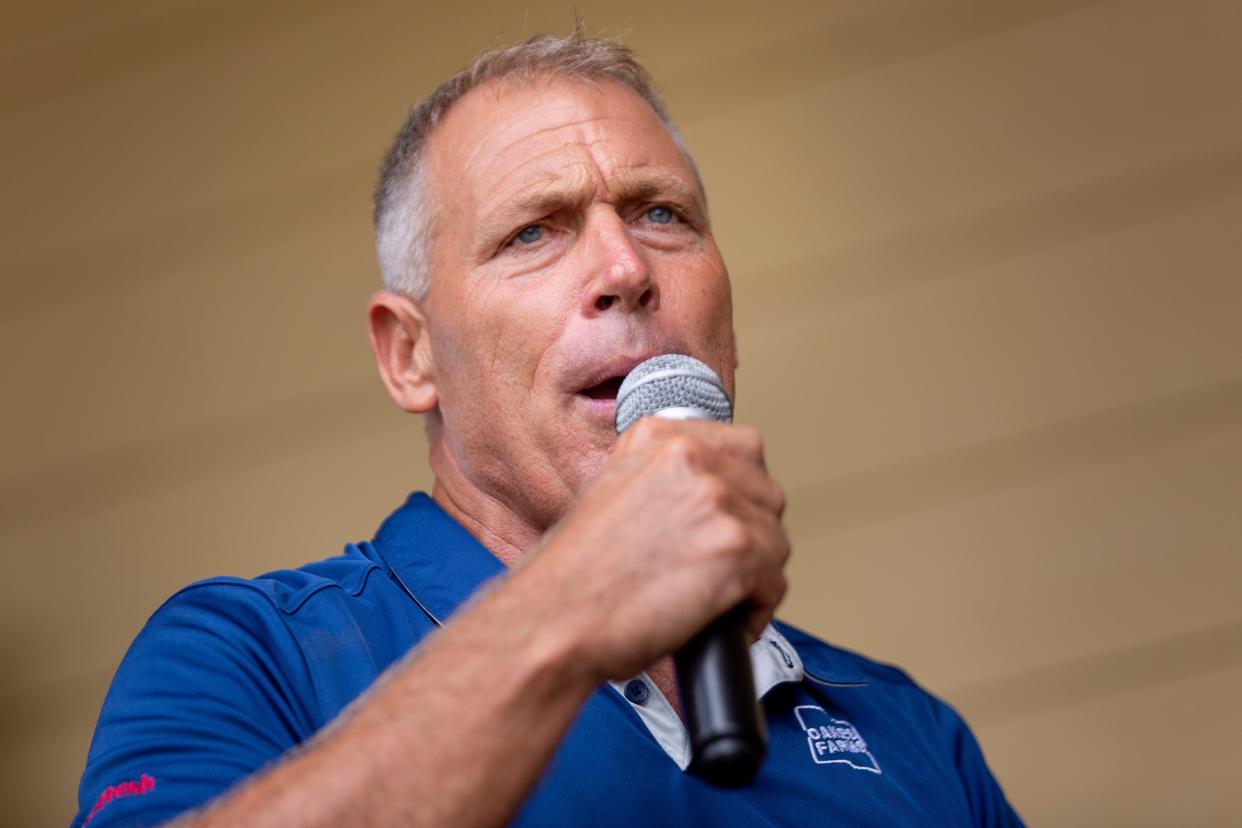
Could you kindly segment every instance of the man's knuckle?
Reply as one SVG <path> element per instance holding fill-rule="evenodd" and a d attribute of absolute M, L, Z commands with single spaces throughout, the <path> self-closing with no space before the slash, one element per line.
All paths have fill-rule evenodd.
<path fill-rule="evenodd" d="M 647 416 L 640 418 L 625 432 L 634 434 L 638 439 L 647 439 L 658 433 L 661 426 L 659 418 Z"/>
<path fill-rule="evenodd" d="M 787 496 L 784 487 L 772 480 L 772 497 L 775 510 L 778 515 L 783 513 L 787 505 Z"/>
<path fill-rule="evenodd" d="M 664 454 L 674 462 L 683 465 L 692 465 L 697 457 L 699 452 L 698 442 L 686 434 L 678 434 L 668 438 L 665 442 L 663 448 Z"/>
<path fill-rule="evenodd" d="M 723 514 L 716 521 L 715 533 L 718 549 L 729 554 L 734 554 L 747 548 L 750 544 L 750 535 L 749 528 L 741 519 L 729 514 Z"/>
<path fill-rule="evenodd" d="M 698 473 L 695 478 L 695 485 L 700 497 L 706 505 L 713 509 L 720 509 L 725 505 L 729 495 L 729 489 L 726 483 L 714 474 L 706 473 Z"/>
<path fill-rule="evenodd" d="M 761 434 L 758 429 L 753 426 L 747 425 L 739 425 L 735 427 L 740 443 L 747 452 L 753 455 L 761 455 L 762 451 L 763 443 Z"/>
<path fill-rule="evenodd" d="M 779 573 L 774 583 L 774 599 L 773 603 L 779 603 L 786 593 L 788 589 L 788 579 L 783 573 Z"/>
<path fill-rule="evenodd" d="M 618 443 L 628 446 L 648 446 L 654 441 L 656 432 L 655 418 L 647 417 L 640 419 L 622 433 Z"/>

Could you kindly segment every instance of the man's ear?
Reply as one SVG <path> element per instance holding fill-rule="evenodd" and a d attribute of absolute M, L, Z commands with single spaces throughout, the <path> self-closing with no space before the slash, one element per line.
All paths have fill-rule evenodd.
<path fill-rule="evenodd" d="M 372 296 L 368 309 L 369 338 L 379 372 L 391 397 L 400 408 L 410 413 L 425 413 L 433 409 L 439 401 L 428 328 L 424 314 L 418 302 L 408 296 L 381 290 Z"/>

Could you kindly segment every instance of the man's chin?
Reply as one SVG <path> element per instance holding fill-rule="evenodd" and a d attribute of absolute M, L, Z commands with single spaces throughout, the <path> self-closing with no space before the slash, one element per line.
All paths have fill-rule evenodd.
<path fill-rule="evenodd" d="M 613 400 L 608 400 L 606 404 L 577 394 L 566 419 L 562 421 L 561 429 L 555 439 L 560 444 L 557 451 L 562 478 L 576 497 L 598 476 L 606 464 L 618 438 L 613 413 L 615 405 Z"/>
<path fill-rule="evenodd" d="M 583 446 L 568 462 L 573 478 L 570 482 L 575 498 L 581 495 L 584 490 L 598 477 L 608 462 L 612 446 L 617 439 L 614 431 L 606 440 L 596 444 Z"/>

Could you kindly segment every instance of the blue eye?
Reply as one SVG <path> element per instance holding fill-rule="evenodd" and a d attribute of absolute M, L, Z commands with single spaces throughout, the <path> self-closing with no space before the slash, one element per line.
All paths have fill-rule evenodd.
<path fill-rule="evenodd" d="M 538 225 L 532 225 L 526 227 L 519 231 L 515 238 L 525 244 L 532 244 L 541 240 L 543 228 Z"/>
<path fill-rule="evenodd" d="M 654 223 L 663 224 L 667 224 L 672 222 L 674 218 L 674 214 L 669 208 L 662 206 L 656 206 L 649 209 L 646 214 L 647 219 Z"/>

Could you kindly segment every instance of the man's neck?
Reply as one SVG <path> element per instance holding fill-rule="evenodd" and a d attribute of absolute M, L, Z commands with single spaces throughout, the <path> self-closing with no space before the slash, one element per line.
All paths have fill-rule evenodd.
<path fill-rule="evenodd" d="M 436 476 L 431 495 L 436 503 L 508 567 L 514 566 L 536 545 L 543 535 L 542 530 L 521 519 L 513 509 L 499 499 L 487 494 L 471 483 L 447 454 L 442 444 L 433 441 L 431 464 Z M 677 713 L 681 713 L 672 657 L 664 657 L 645 670 Z"/>
<path fill-rule="evenodd" d="M 475 489 L 459 490 L 447 485 L 437 476 L 432 492 L 432 497 L 441 508 L 459 523 L 497 558 L 510 567 L 516 564 L 538 541 L 541 534 L 523 522 L 505 505 Z"/>
<path fill-rule="evenodd" d="M 435 476 L 432 497 L 441 508 L 459 523 L 505 565 L 511 567 L 523 558 L 541 538 L 544 529 L 533 525 L 517 511 L 512 504 L 483 490 L 464 473 L 443 440 L 438 439 L 433 428 L 430 434 L 430 465 Z"/>

